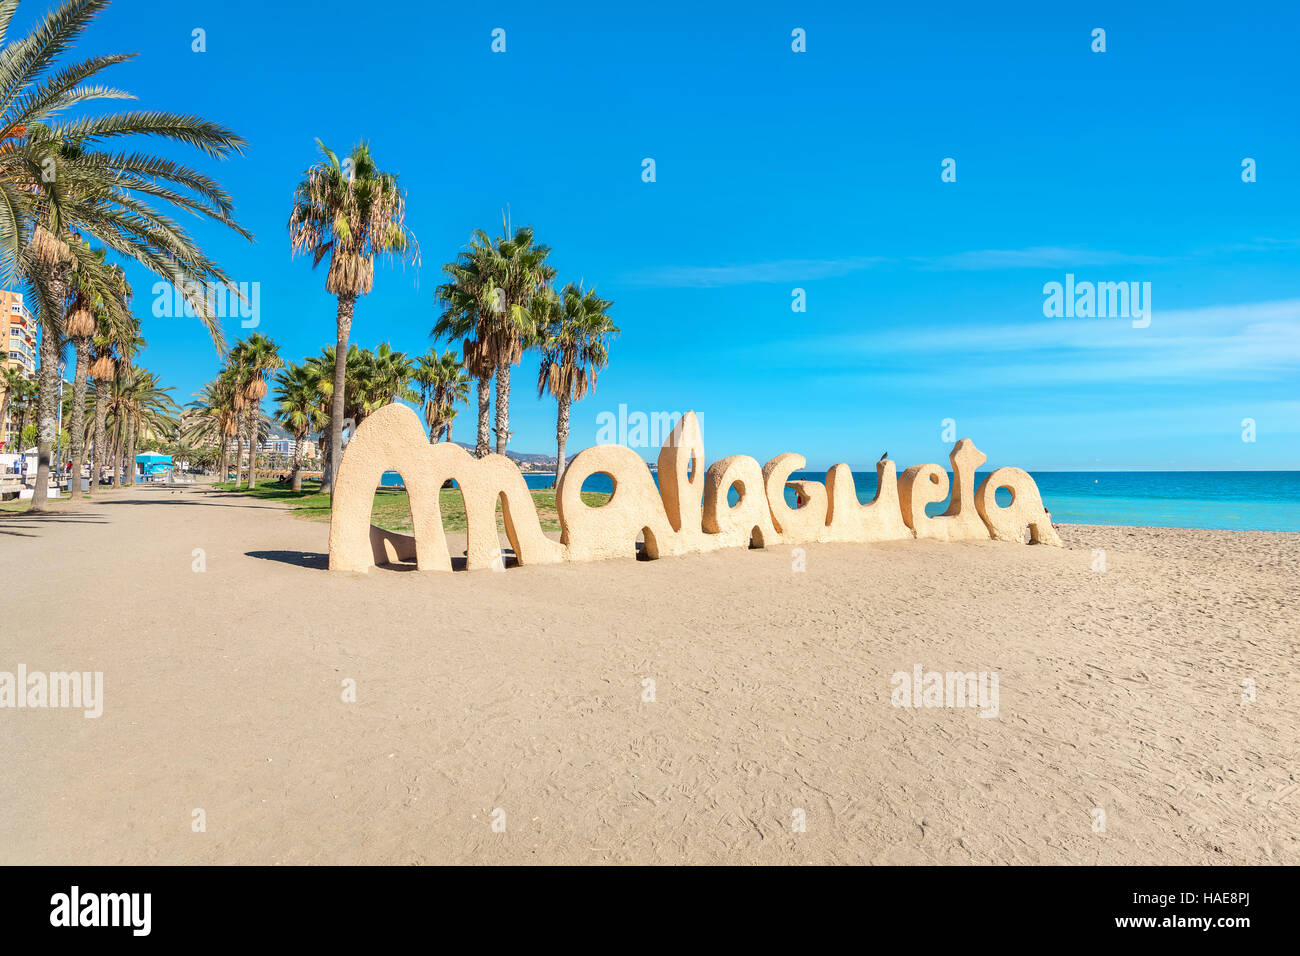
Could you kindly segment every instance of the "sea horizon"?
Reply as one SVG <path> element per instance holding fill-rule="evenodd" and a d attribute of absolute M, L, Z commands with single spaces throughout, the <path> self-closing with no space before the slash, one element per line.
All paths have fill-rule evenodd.
<path fill-rule="evenodd" d="M 1300 470 L 1218 470 L 1139 471 L 1097 470 L 1030 470 L 1053 522 L 1073 524 L 1247 531 L 1300 532 Z M 853 471 L 858 501 L 869 504 L 877 492 L 875 471 Z M 522 472 L 528 486 L 534 490 L 551 486 L 555 472 Z M 595 473 L 584 483 L 583 490 L 604 493 L 613 490 L 609 477 Z M 824 481 L 825 472 L 809 469 L 792 473 L 791 480 Z M 400 484 L 396 471 L 384 474 L 381 484 L 390 487 Z M 946 501 L 926 506 L 930 515 L 943 513 Z M 1003 489 L 998 492 L 998 504 L 1009 505 L 1010 495 Z M 786 488 L 787 503 L 794 505 L 794 492 Z M 992 470 L 986 469 L 975 472 L 979 481 Z M 1232 477 L 1216 482 L 1210 480 L 1222 476 Z"/>

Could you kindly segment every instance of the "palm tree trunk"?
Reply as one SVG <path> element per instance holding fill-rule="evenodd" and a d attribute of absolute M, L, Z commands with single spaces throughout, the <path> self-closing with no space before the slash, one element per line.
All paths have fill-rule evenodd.
<path fill-rule="evenodd" d="M 342 432 L 345 407 L 346 369 L 348 346 L 356 299 L 356 294 L 339 294 L 336 323 L 336 352 L 330 416 L 330 456 L 327 467 L 322 476 L 322 492 L 328 491 L 332 496 L 342 451 Z"/>
<path fill-rule="evenodd" d="M 294 463 L 292 475 L 292 490 L 295 492 L 300 492 L 302 487 L 302 454 L 304 443 L 304 439 L 300 437 L 295 438 L 294 453 Z"/>
<path fill-rule="evenodd" d="M 110 486 L 115 489 L 120 487 L 120 481 L 119 477 L 121 458 L 121 446 L 120 423 L 116 423 L 111 441 L 110 453 L 108 457 Z"/>
<path fill-rule="evenodd" d="M 509 437 L 510 362 L 504 362 L 497 367 L 496 380 L 496 452 L 503 455 L 505 454 Z"/>
<path fill-rule="evenodd" d="M 134 486 L 135 482 L 135 473 L 137 434 L 137 424 L 129 419 L 126 423 L 127 430 L 126 439 L 126 462 L 124 482 L 125 486 Z"/>
<path fill-rule="evenodd" d="M 249 418 L 249 463 L 248 490 L 253 490 L 256 485 L 256 463 L 258 423 L 260 408 L 259 403 L 250 404 Z"/>
<path fill-rule="evenodd" d="M 102 381 L 96 381 L 94 454 L 91 464 L 91 486 L 92 490 L 98 486 L 100 471 L 106 460 L 106 407 L 107 403 L 106 388 L 106 383 Z"/>
<path fill-rule="evenodd" d="M 327 430 L 321 437 L 319 445 L 319 449 L 322 466 L 321 491 L 328 491 L 328 476 L 330 471 L 332 456 L 332 450 L 330 446 L 330 436 Z"/>
<path fill-rule="evenodd" d="M 228 480 L 229 456 L 229 441 L 228 436 L 223 435 L 220 449 L 218 479 L 221 482 Z"/>
<path fill-rule="evenodd" d="M 555 482 L 555 487 L 559 488 L 559 483 L 565 468 L 565 456 L 567 440 L 569 434 L 571 397 L 567 391 L 560 397 L 557 420 L 557 458 Z"/>
<path fill-rule="evenodd" d="M 71 453 L 72 467 L 69 482 L 69 498 L 78 499 L 82 497 L 81 480 L 81 471 L 85 454 L 84 430 L 85 426 L 85 406 L 90 342 L 86 339 L 78 339 L 75 344 L 75 359 L 76 365 L 74 377 L 73 400 L 70 418 Z"/>
<path fill-rule="evenodd" d="M 27 423 L 27 409 L 25 403 L 19 414 L 19 424 L 17 434 L 17 451 L 20 456 L 25 458 L 24 452 L 23 433 L 25 431 Z"/>
<path fill-rule="evenodd" d="M 42 321 L 40 333 L 37 408 L 38 444 L 38 463 L 30 511 L 37 512 L 43 510 L 48 500 L 47 486 L 51 472 L 53 446 L 57 437 L 60 374 L 58 366 L 62 348 L 51 328 L 51 322 Z M 60 279 L 50 279 L 50 297 L 53 302 L 62 304 L 64 298 L 64 282 Z"/>
<path fill-rule="evenodd" d="M 490 375 L 485 375 L 478 378 L 478 423 L 475 453 L 476 458 L 481 458 L 487 455 L 489 451 L 489 424 L 491 393 L 491 380 Z"/>

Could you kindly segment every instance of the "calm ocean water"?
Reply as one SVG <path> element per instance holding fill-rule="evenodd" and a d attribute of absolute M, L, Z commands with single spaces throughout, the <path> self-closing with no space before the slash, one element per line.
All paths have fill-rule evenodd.
<path fill-rule="evenodd" d="M 1053 520 L 1069 523 L 1276 531 L 1300 531 L 1300 471 L 1274 472 L 1227 471 L 1223 472 L 1040 472 L 1032 473 Z M 875 472 L 854 472 L 859 501 L 868 502 L 875 496 Z M 583 490 L 609 492 L 612 485 L 605 475 L 593 475 L 586 483 Z M 532 473 L 524 475 L 529 488 L 547 488 L 554 481 L 551 475 Z M 824 482 L 825 472 L 796 472 L 792 478 Z M 395 472 L 384 475 L 385 485 L 398 484 Z M 926 509 L 933 515 L 942 512 L 947 505 L 940 503 Z M 999 492 L 999 503 L 1009 503 L 1009 493 Z M 787 489 L 787 500 L 793 505 L 793 492 Z"/>

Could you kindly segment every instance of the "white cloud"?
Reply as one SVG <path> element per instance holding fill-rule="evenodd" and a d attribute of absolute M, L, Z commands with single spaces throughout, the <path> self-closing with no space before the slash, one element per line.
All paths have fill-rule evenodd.
<path fill-rule="evenodd" d="M 1147 265 L 1168 262 L 1165 258 L 1108 251 L 1057 247 L 1032 247 L 1024 249 L 990 249 L 927 257 L 896 257 L 862 256 L 827 259 L 794 259 L 712 266 L 664 266 L 635 271 L 623 276 L 623 281 L 634 286 L 678 288 L 704 288 L 772 282 L 786 283 L 838 277 L 882 266 L 944 271 L 983 271 L 1017 269 L 1066 269 L 1133 264 Z"/>
<path fill-rule="evenodd" d="M 852 257 L 840 259 L 797 259 L 718 266 L 689 266 L 653 268 L 627 274 L 622 280 L 632 285 L 677 288 L 703 288 L 769 282 L 794 282 L 841 276 L 864 270 L 893 260 L 877 257 Z"/>
<path fill-rule="evenodd" d="M 1060 247 L 1032 247 L 1023 249 L 990 249 L 964 252 L 951 255 L 913 260 L 927 268 L 957 271 L 980 271 L 1035 268 L 1070 269 L 1100 266 L 1135 264 L 1149 265 L 1169 262 L 1163 257 L 1130 254 L 1113 251 L 1080 249 Z"/>
<path fill-rule="evenodd" d="M 772 343 L 767 347 L 775 353 L 837 363 L 859 356 L 877 362 L 892 356 L 906 359 L 899 371 L 910 384 L 928 380 L 984 386 L 1178 382 L 1217 382 L 1300 374 L 1300 299 L 1163 311 L 1156 307 L 1149 328 L 1134 329 L 1128 319 L 1043 319 L 997 325 L 917 323 L 860 335 L 828 336 Z M 926 359 L 925 369 L 917 370 L 917 359 Z"/>

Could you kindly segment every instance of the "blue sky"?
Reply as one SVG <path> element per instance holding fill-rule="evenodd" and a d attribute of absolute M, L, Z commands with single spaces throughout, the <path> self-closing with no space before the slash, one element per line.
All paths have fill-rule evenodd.
<path fill-rule="evenodd" d="M 77 54 L 140 51 L 109 77 L 148 106 L 198 112 L 233 127 L 251 143 L 245 156 L 218 165 L 169 149 L 220 175 L 255 245 L 201 222 L 193 230 L 236 281 L 260 283 L 261 330 L 295 362 L 334 339 L 334 303 L 308 261 L 289 258 L 286 228 L 290 197 L 320 138 L 340 151 L 366 137 L 381 165 L 399 173 L 425 259 L 422 269 L 383 268 L 357 310 L 352 341 L 419 353 L 429 348 L 439 270 L 478 227 L 496 229 L 505 206 L 552 248 L 560 279 L 595 283 L 622 329 L 594 394 L 575 407 L 569 451 L 594 443 L 602 411 L 698 411 L 709 457 L 801 451 L 815 468 L 840 460 L 866 467 L 887 449 L 899 465 L 946 460 L 945 418 L 999 464 L 1041 469 L 1300 468 L 1300 115 L 1294 38 L 1300 17 L 1290 4 L 1133 4 L 927 4 L 907 10 L 860 4 L 496 4 L 215 2 L 207 4 L 118 0 L 88 33 Z M 132 270 L 149 348 L 142 359 L 185 399 L 218 369 L 218 358 L 197 320 L 152 318 L 149 276 Z M 1043 286 L 1070 273 L 1079 281 L 1151 283 L 1152 324 L 1140 330 L 1124 318 L 1045 318 Z M 554 453 L 554 400 L 534 398 L 535 360 L 515 373 L 512 450 Z M 473 409 L 462 410 L 455 437 L 473 441 Z M 956 159 L 957 182 L 941 183 L 941 160 Z M 807 53 L 791 52 L 792 29 L 806 30 Z M 1242 183 L 1243 158 L 1257 161 L 1257 182 Z M 207 52 L 191 52 L 193 28 L 205 29 Z M 792 289 L 805 289 L 806 313 L 791 312 Z M 1257 441 L 1242 442 L 1242 419 L 1256 420 Z M 1096 27 L 1106 29 L 1106 53 L 1090 51 Z M 655 159 L 657 182 L 642 182 L 643 158 Z M 506 53 L 490 51 L 496 27 L 506 30 Z M 22 22 L 44 7 L 24 0 Z"/>

